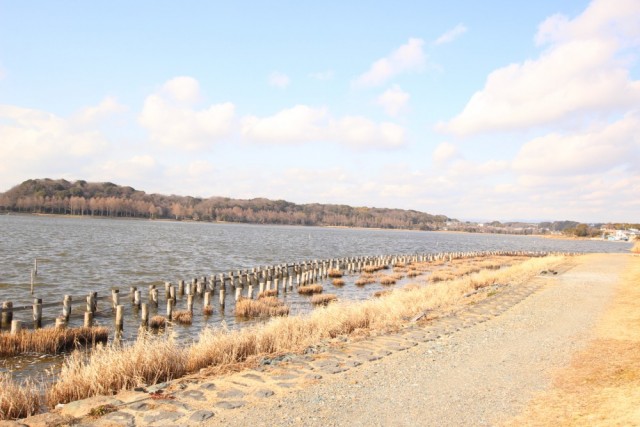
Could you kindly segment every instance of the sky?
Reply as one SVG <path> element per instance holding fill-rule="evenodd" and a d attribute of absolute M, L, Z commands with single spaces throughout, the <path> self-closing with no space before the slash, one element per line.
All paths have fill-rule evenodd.
<path fill-rule="evenodd" d="M 0 1 L 0 193 L 30 178 L 107 181 L 152 193 L 241 198 L 265 197 L 295 202 L 412 209 L 464 220 L 574 220 L 584 222 L 640 222 L 640 0 L 444 1 L 196 1 Z"/>

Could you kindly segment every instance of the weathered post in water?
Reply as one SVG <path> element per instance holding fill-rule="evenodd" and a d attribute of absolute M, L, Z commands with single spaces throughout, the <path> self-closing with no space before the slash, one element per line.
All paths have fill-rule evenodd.
<path fill-rule="evenodd" d="M 6 329 L 10 328 L 11 323 L 13 319 L 13 303 L 10 301 L 4 301 L 2 305 L 2 314 L 0 324 L 1 329 Z"/>
<path fill-rule="evenodd" d="M 167 317 L 170 321 L 172 318 L 172 316 L 174 304 L 174 299 L 171 298 L 167 300 L 167 307 L 166 314 L 167 312 Z"/>
<path fill-rule="evenodd" d="M 187 295 L 187 311 L 190 311 L 188 312 L 193 313 L 193 300 L 194 296 L 192 294 L 188 294 L 190 295 Z"/>
<path fill-rule="evenodd" d="M 20 333 L 22 329 L 22 322 L 19 320 L 12 320 L 11 325 L 11 329 L 10 334 L 12 335 L 16 335 Z"/>
<path fill-rule="evenodd" d="M 85 328 L 89 328 L 93 326 L 93 313 L 90 311 L 85 311 L 84 316 L 84 322 L 83 324 Z"/>
<path fill-rule="evenodd" d="M 36 297 L 33 301 L 33 313 L 34 329 L 38 329 L 42 327 L 42 299 Z"/>
<path fill-rule="evenodd" d="M 63 305 L 63 309 L 62 314 L 64 318 L 66 323 L 68 323 L 70 317 L 72 306 L 72 296 L 70 295 L 66 295 L 64 296 Z"/>
<path fill-rule="evenodd" d="M 116 308 L 119 304 L 119 289 L 112 289 L 112 307 L 115 311 Z"/>
<path fill-rule="evenodd" d="M 124 317 L 124 306 L 119 304 L 116 308 L 115 328 L 117 333 L 121 333 L 123 331 Z"/>
<path fill-rule="evenodd" d="M 141 326 L 145 328 L 148 327 L 149 321 L 149 317 L 148 306 L 146 303 L 142 303 L 141 306 Z"/>

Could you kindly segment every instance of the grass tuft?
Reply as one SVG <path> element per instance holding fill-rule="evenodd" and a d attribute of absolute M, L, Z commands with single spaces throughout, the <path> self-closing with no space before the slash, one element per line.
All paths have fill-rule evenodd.
<path fill-rule="evenodd" d="M 331 278 L 339 278 L 343 276 L 343 272 L 341 270 L 337 269 L 330 269 L 327 274 Z"/>
<path fill-rule="evenodd" d="M 14 356 L 25 353 L 57 354 L 77 347 L 86 346 L 92 346 L 98 343 L 105 343 L 108 339 L 108 328 L 104 327 L 100 327 L 84 328 L 86 327 L 58 329 L 51 327 L 31 331 L 27 330 L 23 330 L 18 334 L 13 335 L 6 333 L 0 333 L 0 357 Z"/>
<path fill-rule="evenodd" d="M 264 291 L 259 293 L 257 297 L 259 299 L 269 297 L 276 297 L 278 294 L 277 290 L 273 289 L 269 290 L 264 290 Z"/>
<path fill-rule="evenodd" d="M 332 302 L 337 300 L 337 296 L 334 294 L 317 294 L 312 296 L 311 301 L 312 305 L 327 305 Z"/>
<path fill-rule="evenodd" d="M 207 316 L 208 316 L 212 315 L 214 311 L 213 306 L 210 305 L 208 306 L 203 307 L 203 314 Z"/>
<path fill-rule="evenodd" d="M 264 297 L 257 300 L 242 298 L 237 302 L 235 310 L 235 315 L 240 317 L 253 318 L 280 316 L 286 316 L 289 312 L 289 307 L 287 306 L 281 301 L 275 297 Z"/>
<path fill-rule="evenodd" d="M 323 292 L 323 288 L 322 285 L 321 285 L 315 284 L 317 285 L 312 285 L 302 286 L 298 288 L 298 293 L 299 293 L 303 295 L 310 295 L 314 294 L 321 293 Z"/>
<path fill-rule="evenodd" d="M 345 285 L 345 281 L 343 279 L 337 278 L 332 280 L 332 283 L 334 286 L 341 287 Z"/>
<path fill-rule="evenodd" d="M 181 324 L 188 325 L 192 324 L 193 318 L 193 314 L 191 311 L 185 310 L 183 311 L 177 311 L 173 312 L 172 316 L 172 320 L 177 323 Z"/>
<path fill-rule="evenodd" d="M 10 374 L 5 372 L 0 374 L 0 420 L 8 420 L 22 418 L 35 414 L 38 410 L 41 404 L 41 395 L 39 390 L 35 383 L 29 380 L 22 383 L 15 382 Z"/>
<path fill-rule="evenodd" d="M 165 317 L 159 315 L 155 315 L 157 316 L 154 316 L 150 319 L 149 324 L 150 328 L 155 329 L 161 329 L 165 327 L 166 325 L 166 321 Z"/>

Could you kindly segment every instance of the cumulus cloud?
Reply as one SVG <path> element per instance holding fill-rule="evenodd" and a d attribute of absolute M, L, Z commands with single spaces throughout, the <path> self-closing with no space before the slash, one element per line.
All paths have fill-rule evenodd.
<path fill-rule="evenodd" d="M 405 92 L 397 85 L 393 85 L 393 86 L 381 94 L 376 100 L 376 104 L 382 107 L 388 115 L 394 117 L 405 111 L 410 97 L 409 93 Z"/>
<path fill-rule="evenodd" d="M 106 148 L 108 142 L 99 132 L 84 130 L 74 125 L 73 121 L 44 111 L 7 105 L 0 105 L 0 159 L 0 182 L 6 187 L 16 184 L 18 180 L 40 176 L 61 176 L 77 170 Z"/>
<path fill-rule="evenodd" d="M 455 159 L 459 158 L 460 154 L 458 148 L 454 145 L 447 142 L 443 142 L 437 146 L 432 155 L 433 163 L 437 165 L 443 165 L 450 162 Z"/>
<path fill-rule="evenodd" d="M 283 144 L 296 144 L 310 142 L 335 142 L 354 147 L 365 148 L 389 148 L 402 146 L 405 142 L 405 129 L 396 124 L 388 122 L 378 123 L 361 116 L 347 116 L 337 119 L 333 118 L 325 108 L 315 108 L 304 105 L 298 105 L 289 109 L 285 109 L 269 117 L 248 116 L 243 119 L 240 133 L 245 140 L 268 143 Z"/>
<path fill-rule="evenodd" d="M 580 132 L 564 134 L 558 133 L 552 133 L 534 139 L 528 142 L 523 146 L 513 162 L 513 168 L 520 174 L 542 176 L 603 174 L 614 168 L 631 164 L 639 160 L 640 142 L 640 117 L 636 114 L 631 113 L 616 122 Z"/>
<path fill-rule="evenodd" d="M 426 56 L 423 50 L 424 40 L 417 38 L 410 38 L 406 44 L 402 45 L 387 56 L 379 59 L 372 64 L 368 71 L 357 77 L 353 82 L 354 87 L 369 87 L 378 86 L 386 82 L 397 75 L 408 72 L 415 72 L 423 70 L 426 64 Z"/>
<path fill-rule="evenodd" d="M 270 74 L 268 79 L 269 85 L 279 88 L 286 88 L 290 83 L 290 78 L 286 74 L 276 71 L 275 71 Z"/>
<path fill-rule="evenodd" d="M 203 109 L 197 109 L 191 105 L 200 98 L 199 86 L 197 81 L 189 77 L 180 77 L 168 81 L 159 93 L 152 94 L 146 98 L 141 112 L 138 119 L 140 124 L 149 131 L 151 141 L 166 146 L 170 146 L 192 150 L 203 149 L 228 136 L 233 129 L 235 113 L 235 105 L 229 102 L 211 105 Z"/>
<path fill-rule="evenodd" d="M 108 96 L 96 106 L 85 107 L 75 116 L 75 120 L 83 124 L 91 124 L 110 116 L 128 111 L 128 107 L 119 103 L 115 97 Z"/>
<path fill-rule="evenodd" d="M 561 122 L 569 119 L 597 114 L 601 115 L 623 110 L 640 102 L 640 81 L 632 80 L 627 66 L 621 57 L 630 43 L 637 45 L 640 34 L 640 3 L 626 0 L 610 1 L 595 0 L 581 15 L 572 20 L 558 15 L 549 18 L 540 25 L 536 38 L 537 44 L 548 45 L 538 58 L 508 65 L 490 73 L 483 89 L 475 93 L 467 103 L 462 112 L 448 122 L 439 124 L 438 129 L 460 135 L 466 135 L 489 131 L 525 129 Z"/>
<path fill-rule="evenodd" d="M 467 27 L 460 22 L 458 25 L 439 36 L 434 42 L 435 45 L 439 45 L 449 43 L 455 40 L 468 31 Z"/>

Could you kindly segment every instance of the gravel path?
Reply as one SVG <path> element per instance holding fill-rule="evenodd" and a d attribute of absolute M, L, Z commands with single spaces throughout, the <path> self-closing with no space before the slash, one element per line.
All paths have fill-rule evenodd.
<path fill-rule="evenodd" d="M 521 411 L 534 392 L 548 388 L 552 370 L 567 364 L 572 353 L 583 346 L 590 336 L 591 328 L 612 294 L 618 276 L 629 258 L 624 255 L 588 255 L 577 258 L 573 267 L 560 275 L 535 278 L 524 291 L 489 302 L 438 327 L 455 331 L 413 346 L 404 351 L 397 351 L 385 357 L 333 375 L 325 375 L 321 380 L 293 392 L 282 393 L 237 409 L 217 413 L 206 425 L 271 426 L 276 425 L 337 426 L 494 425 Z M 499 314 L 485 321 L 485 315 Z"/>

